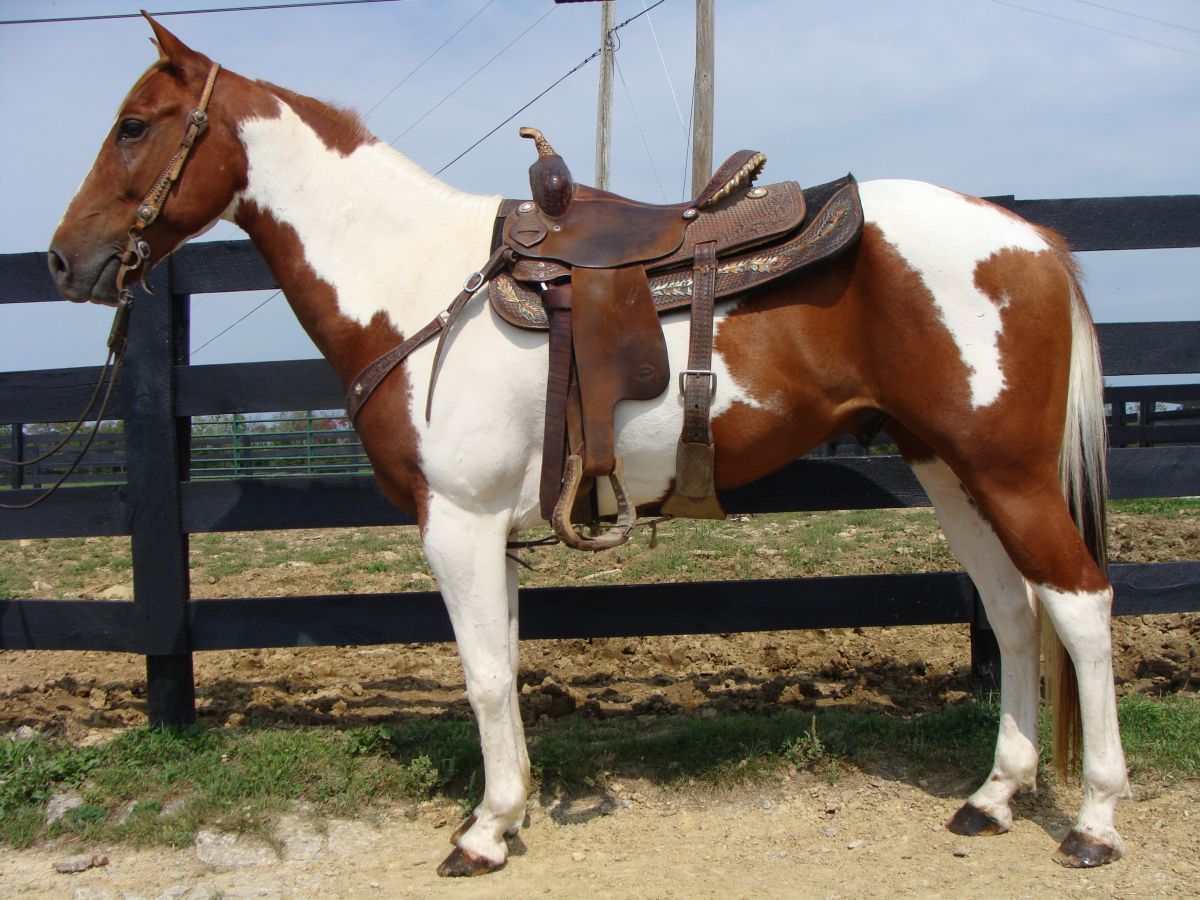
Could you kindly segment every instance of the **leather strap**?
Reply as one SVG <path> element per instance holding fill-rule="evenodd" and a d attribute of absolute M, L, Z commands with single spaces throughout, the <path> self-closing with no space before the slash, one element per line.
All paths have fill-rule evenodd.
<path fill-rule="evenodd" d="M 716 498 L 714 481 L 715 453 L 710 420 L 711 401 L 716 389 L 716 374 L 711 370 L 716 267 L 716 243 L 710 241 L 696 246 L 688 367 L 679 377 L 684 400 L 684 422 L 677 450 L 675 489 L 662 506 L 662 513 L 693 518 L 724 518 L 725 514 Z"/>
<path fill-rule="evenodd" d="M 567 402 L 570 391 L 570 378 L 573 359 L 572 332 L 572 299 L 570 284 L 546 288 L 544 302 L 549 320 L 549 358 L 543 452 L 539 498 L 541 514 L 547 521 L 551 521 L 562 487 L 567 415 Z"/>
<path fill-rule="evenodd" d="M 346 397 L 346 408 L 348 416 L 353 422 L 363 406 L 386 377 L 413 352 L 436 335 L 440 336 L 434 357 L 426 405 L 426 422 L 430 420 L 433 391 L 439 370 L 439 365 L 447 334 L 473 295 L 508 262 L 510 250 L 502 246 L 495 250 L 482 268 L 467 279 L 462 290 L 446 310 L 440 313 L 415 334 L 365 367 L 352 381 Z"/>

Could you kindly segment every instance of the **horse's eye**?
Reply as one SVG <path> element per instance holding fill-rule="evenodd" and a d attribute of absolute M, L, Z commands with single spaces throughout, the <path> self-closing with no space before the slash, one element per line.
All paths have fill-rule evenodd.
<path fill-rule="evenodd" d="M 132 118 L 126 118 L 120 122 L 118 129 L 118 139 L 128 141 L 136 140 L 144 135 L 147 129 L 147 124 L 140 120 Z"/>

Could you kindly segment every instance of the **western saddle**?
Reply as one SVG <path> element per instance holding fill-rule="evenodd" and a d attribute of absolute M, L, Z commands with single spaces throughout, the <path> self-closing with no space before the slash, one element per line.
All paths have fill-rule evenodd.
<path fill-rule="evenodd" d="M 532 200 L 504 200 L 498 215 L 492 255 L 483 269 L 471 276 L 448 309 L 398 347 L 369 365 L 351 384 L 346 405 L 352 420 L 378 384 L 416 347 L 439 335 L 426 409 L 428 420 L 442 348 L 449 330 L 468 300 L 486 281 L 493 310 L 512 326 L 549 331 L 549 361 L 540 499 L 541 511 L 562 541 L 578 549 L 603 550 L 626 542 L 636 518 L 614 442 L 614 408 L 620 400 L 654 400 L 672 381 L 659 314 L 690 306 L 691 328 L 687 368 L 677 373 L 684 413 L 673 490 L 661 507 L 662 514 L 695 518 L 724 518 L 714 487 L 715 456 L 709 413 L 717 382 L 712 367 L 714 301 L 743 294 L 837 253 L 855 242 L 863 227 L 857 187 L 852 175 L 804 192 L 795 182 L 751 187 L 766 161 L 764 154 L 746 149 L 733 154 L 692 202 L 667 205 L 646 204 L 575 182 L 567 166 L 538 129 L 522 128 L 520 134 L 535 141 L 538 157 L 529 170 Z M 594 490 L 595 479 L 607 477 L 617 502 L 616 524 L 601 525 Z M 589 535 L 572 524 L 588 522 Z"/>

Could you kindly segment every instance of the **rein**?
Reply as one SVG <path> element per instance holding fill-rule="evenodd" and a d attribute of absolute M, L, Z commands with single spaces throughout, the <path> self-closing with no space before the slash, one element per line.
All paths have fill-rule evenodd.
<path fill-rule="evenodd" d="M 172 188 L 179 180 L 192 147 L 208 126 L 207 109 L 221 65 L 213 62 L 197 107 L 189 113 L 185 130 L 177 148 L 136 210 L 134 224 L 129 228 L 127 245 L 120 257 L 121 264 L 116 277 L 117 305 L 107 342 L 108 353 L 92 395 L 77 421 L 52 448 L 35 458 L 24 460 L 0 459 L 0 464 L 22 468 L 41 462 L 58 452 L 81 430 L 103 389 L 103 398 L 92 427 L 74 460 L 56 482 L 32 500 L 23 504 L 0 503 L 0 509 L 23 510 L 37 506 L 58 490 L 77 469 L 97 435 L 112 397 L 126 346 L 130 311 L 134 297 L 126 282 L 130 275 L 141 269 L 140 281 L 146 293 L 152 293 L 146 282 L 145 263 L 151 255 L 151 246 L 143 237 L 144 232 L 158 217 Z"/>

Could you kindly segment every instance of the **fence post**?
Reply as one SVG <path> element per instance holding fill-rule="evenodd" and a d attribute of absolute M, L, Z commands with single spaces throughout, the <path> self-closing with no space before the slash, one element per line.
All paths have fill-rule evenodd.
<path fill-rule="evenodd" d="M 988 620 L 982 601 L 976 588 L 972 587 L 973 605 L 974 610 L 970 626 L 972 685 L 976 691 L 986 694 L 996 693 L 1000 687 L 1001 664 L 1000 652 L 997 640 Z"/>
<path fill-rule="evenodd" d="M 175 297 L 171 290 L 170 264 L 160 267 L 152 278 L 153 296 L 139 290 L 131 314 L 128 348 L 122 374 L 127 396 L 126 441 L 131 542 L 134 573 L 134 600 L 141 629 L 141 650 L 146 656 L 148 714 L 152 726 L 185 725 L 195 722 L 194 679 L 188 618 L 189 583 L 188 540 L 182 529 L 180 443 L 173 405 L 174 365 L 186 359 L 187 345 L 179 346 L 181 332 L 186 336 L 186 297 Z"/>

